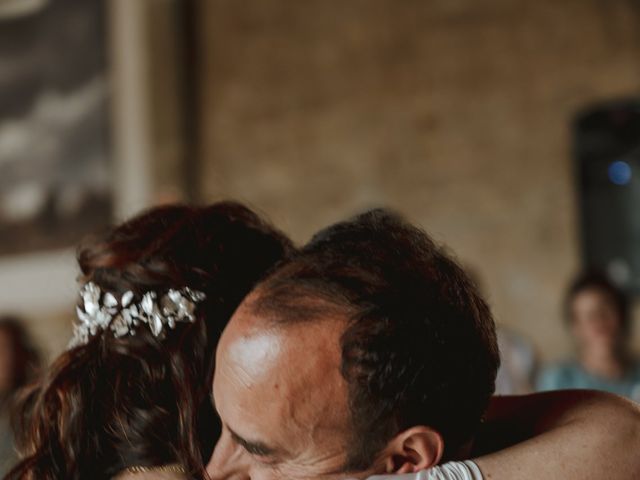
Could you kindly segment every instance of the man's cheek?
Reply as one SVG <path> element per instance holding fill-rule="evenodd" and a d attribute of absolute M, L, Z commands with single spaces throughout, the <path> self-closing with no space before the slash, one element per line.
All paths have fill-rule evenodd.
<path fill-rule="evenodd" d="M 248 477 L 252 480 L 303 480 L 296 477 L 288 475 L 278 468 L 270 465 L 265 465 L 255 460 L 252 459 Z"/>
<path fill-rule="evenodd" d="M 229 433 L 225 430 L 219 440 L 215 447 L 211 458 L 207 466 L 207 472 L 212 480 L 224 480 L 228 478 L 234 478 L 233 475 L 246 475 L 251 466 L 251 460 L 249 455 L 231 439 Z"/>

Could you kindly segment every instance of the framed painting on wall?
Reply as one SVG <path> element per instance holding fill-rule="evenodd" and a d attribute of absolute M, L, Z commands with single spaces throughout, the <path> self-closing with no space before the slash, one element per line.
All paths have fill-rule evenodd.
<path fill-rule="evenodd" d="M 109 223 L 112 219 L 113 205 L 112 195 L 113 173 L 110 156 L 108 96 L 106 2 L 99 0 L 0 0 L 0 178 L 0 255 L 13 254 L 55 249 L 73 245 L 85 234 Z"/>
<path fill-rule="evenodd" d="M 66 345 L 71 324 L 69 316 L 77 299 L 78 268 L 73 249 L 85 235 L 131 216 L 152 205 L 173 200 L 190 200 L 193 193 L 189 180 L 193 175 L 189 132 L 196 116 L 187 114 L 186 102 L 193 73 L 186 57 L 190 29 L 185 11 L 191 0 L 0 0 L 0 313 L 9 312 L 26 317 L 38 341 L 50 355 L 57 353 Z"/>

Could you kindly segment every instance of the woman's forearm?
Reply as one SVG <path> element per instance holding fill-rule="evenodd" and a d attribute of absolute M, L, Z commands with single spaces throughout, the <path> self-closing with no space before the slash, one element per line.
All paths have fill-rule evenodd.
<path fill-rule="evenodd" d="M 488 450 L 487 445 L 491 444 L 492 423 L 499 426 L 494 430 L 496 436 L 499 431 L 502 438 L 494 439 L 495 445 L 516 443 L 501 450 L 481 456 L 475 459 L 486 480 L 529 480 L 539 478 L 561 478 L 565 480 L 609 479 L 614 480 L 638 480 L 640 474 L 640 406 L 610 394 L 587 391 L 572 391 L 497 399 L 490 412 L 490 420 L 482 449 Z"/>

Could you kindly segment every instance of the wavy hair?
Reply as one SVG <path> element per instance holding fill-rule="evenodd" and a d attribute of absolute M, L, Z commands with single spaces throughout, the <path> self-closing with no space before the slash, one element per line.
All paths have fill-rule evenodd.
<path fill-rule="evenodd" d="M 209 399 L 214 353 L 219 336 L 235 308 L 260 278 L 292 250 L 291 242 L 285 236 L 244 206 L 231 202 L 222 202 L 206 207 L 174 205 L 155 208 L 111 230 L 88 239 L 78 249 L 77 257 L 81 272 L 81 282 L 94 282 L 103 290 L 118 296 L 130 290 L 139 298 L 147 291 L 163 293 L 172 288 L 188 287 L 206 293 L 206 300 L 197 306 L 195 323 L 179 324 L 163 338 L 156 338 L 148 329 L 139 328 L 135 334 L 117 338 L 109 331 L 97 333 L 87 344 L 67 351 L 58 357 L 42 378 L 23 394 L 19 428 L 22 460 L 5 478 L 9 480 L 25 479 L 52 480 L 107 479 L 132 466 L 156 466 L 177 463 L 184 467 L 191 479 L 205 475 L 203 464 L 215 442 L 215 415 Z"/>
<path fill-rule="evenodd" d="M 7 398 L 0 398 L 0 405 L 5 400 L 9 400 L 14 393 L 25 385 L 34 377 L 38 370 L 40 365 L 40 356 L 38 351 L 35 347 L 25 326 L 25 321 L 17 315 L 5 315 L 0 318 L 0 331 L 7 335 L 11 348 L 11 380 L 8 391 L 0 393 L 0 397 L 4 396 Z"/>

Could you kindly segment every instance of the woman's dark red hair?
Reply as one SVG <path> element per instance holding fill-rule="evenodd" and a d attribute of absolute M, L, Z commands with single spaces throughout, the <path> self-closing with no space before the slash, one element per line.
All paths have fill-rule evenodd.
<path fill-rule="evenodd" d="M 289 240 L 247 208 L 237 203 L 223 202 L 206 207 L 170 206 L 155 208 L 104 234 L 91 238 L 80 246 L 77 255 L 83 282 L 91 281 L 117 296 L 131 289 L 138 297 L 148 291 L 163 293 L 170 288 L 188 287 L 206 293 L 206 300 L 197 306 L 197 322 L 178 325 L 162 339 L 154 337 L 147 329 L 139 328 L 135 335 L 116 338 L 108 331 L 94 336 L 88 344 L 65 352 L 53 364 L 46 375 L 24 394 L 20 442 L 23 459 L 7 476 L 6 480 L 107 479 L 132 466 L 157 466 L 177 462 L 187 469 L 190 478 L 203 478 L 203 460 L 207 458 L 215 440 L 216 423 L 209 397 L 214 351 L 220 334 L 231 314 L 257 281 L 292 249 Z"/>
<path fill-rule="evenodd" d="M 32 378 L 39 368 L 40 360 L 39 354 L 32 342 L 25 325 L 25 321 L 18 316 L 10 315 L 0 316 L 0 330 L 8 336 L 12 351 L 12 355 L 13 359 L 11 363 L 12 369 L 10 390 L 2 393 L 9 398 L 2 398 L 0 394 L 0 407 L 4 400 L 9 400 L 16 390 L 22 387 Z"/>

